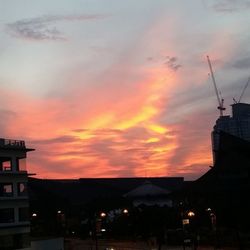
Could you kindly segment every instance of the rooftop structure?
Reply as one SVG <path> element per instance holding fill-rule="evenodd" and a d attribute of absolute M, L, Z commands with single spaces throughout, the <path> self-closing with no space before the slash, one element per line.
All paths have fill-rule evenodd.
<path fill-rule="evenodd" d="M 9 148 L 24 148 L 25 150 L 25 142 L 21 140 L 16 140 L 8 139 L 0 138 L 0 147 Z"/>
<path fill-rule="evenodd" d="M 171 193 L 169 190 L 160 187 L 153 184 L 149 181 L 147 180 L 141 185 L 132 190 L 125 194 L 123 196 L 133 201 L 133 205 L 136 207 L 142 205 L 155 206 L 153 205 L 164 206 L 172 206 L 172 202 L 167 195 Z"/>

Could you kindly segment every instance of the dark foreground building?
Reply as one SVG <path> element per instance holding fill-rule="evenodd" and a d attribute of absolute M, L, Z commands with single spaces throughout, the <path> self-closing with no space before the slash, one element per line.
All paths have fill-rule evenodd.
<path fill-rule="evenodd" d="M 46 180 L 31 178 L 29 180 L 29 184 L 31 212 L 37 215 L 32 220 L 32 231 L 34 236 L 50 233 L 60 235 L 76 235 L 82 237 L 87 237 L 91 231 L 96 231 L 96 220 L 101 218 L 102 224 L 98 230 L 103 230 L 105 235 L 135 237 L 133 236 L 138 235 L 145 236 L 155 229 L 159 223 L 165 223 L 163 216 L 167 215 L 166 211 L 173 209 L 172 193 L 183 188 L 184 180 L 182 177 L 163 177 L 159 178 L 101 178 L 70 180 Z"/>
<path fill-rule="evenodd" d="M 216 123 L 213 129 L 212 136 L 212 147 L 214 159 L 214 163 L 216 161 L 217 151 L 219 147 L 220 139 L 220 137 L 219 132 L 222 131 L 235 136 L 242 139 L 250 142 L 250 104 L 244 103 L 236 103 L 231 105 L 232 107 L 232 115 L 220 116 L 216 121 Z"/>
<path fill-rule="evenodd" d="M 16 140 L 12 140 L 0 138 L 0 249 L 21 249 L 30 246 L 30 224 L 29 205 L 27 188 L 28 176 L 26 169 L 26 160 L 27 152 L 34 150 L 26 148 L 24 141 Z"/>
<path fill-rule="evenodd" d="M 182 197 L 178 200 L 183 200 L 186 207 L 194 210 L 196 214 L 195 223 L 196 231 L 206 226 L 211 228 L 217 234 L 218 242 L 216 243 L 225 245 L 236 244 L 240 250 L 243 244 L 250 246 L 250 231 L 249 227 L 250 219 L 250 201 L 249 197 L 250 189 L 250 142 L 244 140 L 224 132 L 220 131 L 218 135 L 219 139 L 219 146 L 215 163 L 208 172 L 189 185 L 189 187 L 182 191 Z"/>
<path fill-rule="evenodd" d="M 170 244 L 182 244 L 184 240 L 191 240 L 193 244 L 231 246 L 240 249 L 250 249 L 250 232 L 249 228 L 250 218 L 250 199 L 248 198 L 250 190 L 250 142 L 218 130 L 219 146 L 216 152 L 216 162 L 208 172 L 195 181 L 185 183 L 183 178 L 134 178 L 59 180 L 45 180 L 30 178 L 29 182 L 31 212 L 37 215 L 32 220 L 32 232 L 34 236 L 46 233 L 69 236 L 87 237 L 92 236 L 104 237 L 138 239 L 146 240 L 154 236 Z"/>

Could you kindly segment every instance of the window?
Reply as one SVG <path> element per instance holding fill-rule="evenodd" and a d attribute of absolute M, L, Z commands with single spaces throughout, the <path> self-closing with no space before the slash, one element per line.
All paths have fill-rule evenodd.
<path fill-rule="evenodd" d="M 27 196 L 27 183 L 18 183 L 18 195 L 21 196 Z"/>
<path fill-rule="evenodd" d="M 12 171 L 12 169 L 11 158 L 3 157 L 5 158 L 1 158 L 0 161 L 0 171 Z"/>
<path fill-rule="evenodd" d="M 29 208 L 27 207 L 21 207 L 23 208 L 19 208 L 19 221 L 22 222 L 28 221 L 30 220 L 29 215 Z"/>
<path fill-rule="evenodd" d="M 10 223 L 14 222 L 14 208 L 1 208 L 0 211 L 0 223 Z"/>
<path fill-rule="evenodd" d="M 20 171 L 26 171 L 26 158 L 17 158 L 16 161 L 17 170 Z"/>
<path fill-rule="evenodd" d="M 12 197 L 13 195 L 13 184 L 11 183 L 0 183 L 0 197 Z"/>

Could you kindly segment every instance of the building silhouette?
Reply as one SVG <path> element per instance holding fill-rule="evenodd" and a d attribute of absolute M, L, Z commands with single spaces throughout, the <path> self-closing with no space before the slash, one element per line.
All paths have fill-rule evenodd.
<path fill-rule="evenodd" d="M 133 202 L 133 206 L 137 207 L 143 205 L 151 206 L 155 206 L 155 205 L 163 207 L 164 206 L 172 207 L 172 201 L 168 195 L 172 192 L 168 191 L 170 190 L 164 189 L 151 183 L 151 181 L 147 180 L 141 185 L 140 185 L 134 189 L 123 195 L 125 198 L 129 199 Z"/>
<path fill-rule="evenodd" d="M 27 152 L 34 150 L 26 148 L 25 141 L 4 139 L 0 138 L 0 249 L 20 249 L 28 247 L 30 244 L 30 240 L 29 236 L 30 230 L 29 205 L 28 200 L 27 184 L 28 178 L 28 174 L 26 170 L 26 160 Z"/>
<path fill-rule="evenodd" d="M 214 161 L 215 163 L 217 156 L 219 147 L 220 135 L 220 131 L 222 131 L 242 139 L 248 141 L 250 141 L 250 104 L 242 103 L 236 103 L 230 106 L 232 106 L 232 116 L 220 116 L 217 120 L 212 132 L 212 146 Z"/>
<path fill-rule="evenodd" d="M 243 249 L 242 244 L 246 247 L 245 249 L 249 249 L 249 225 L 250 217 L 249 213 L 250 207 L 250 201 L 248 197 L 250 190 L 250 142 L 222 131 L 219 131 L 219 144 L 216 161 L 213 167 L 198 179 L 193 182 L 187 187 L 183 189 L 179 199 L 184 202 L 188 209 L 195 208 L 197 221 L 196 230 L 206 227 L 212 229 L 205 234 L 211 233 L 211 239 L 217 244 L 222 244 L 234 247 L 234 249 Z M 216 233 L 218 237 L 216 240 Z"/>

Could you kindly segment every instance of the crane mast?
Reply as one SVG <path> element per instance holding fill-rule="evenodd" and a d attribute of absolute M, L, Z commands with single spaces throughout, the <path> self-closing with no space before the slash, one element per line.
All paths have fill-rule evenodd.
<path fill-rule="evenodd" d="M 249 76 L 247 83 L 246 83 L 242 92 L 238 101 L 239 104 L 245 92 L 246 88 L 247 88 L 250 81 L 250 77 Z"/>
<path fill-rule="evenodd" d="M 220 98 L 218 90 L 215 79 L 213 71 L 211 62 L 210 61 L 209 56 L 207 56 L 207 59 L 211 75 L 215 91 L 219 107 L 218 105 L 217 109 L 218 107 L 220 114 L 220 116 L 223 116 L 223 112 L 226 108 L 225 109 L 223 105 L 224 103 L 224 99 L 221 98 L 220 100 Z"/>

